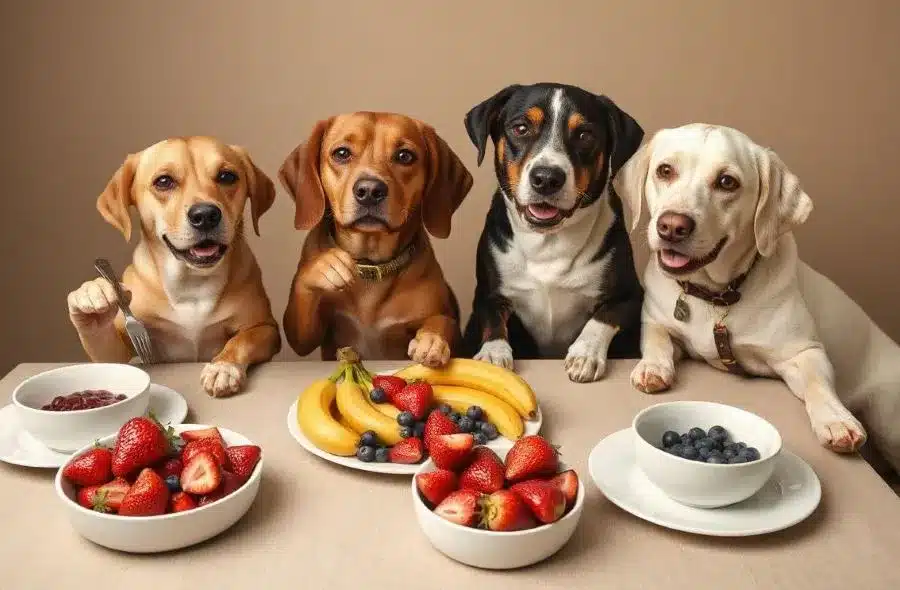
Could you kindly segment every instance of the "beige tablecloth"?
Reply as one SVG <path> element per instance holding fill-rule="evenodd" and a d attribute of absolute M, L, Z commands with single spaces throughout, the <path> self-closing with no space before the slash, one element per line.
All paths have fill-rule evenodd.
<path fill-rule="evenodd" d="M 570 384 L 559 361 L 522 362 L 518 369 L 536 390 L 545 416 L 544 432 L 583 476 L 588 491 L 583 518 L 571 542 L 552 559 L 524 570 L 491 573 L 463 566 L 441 555 L 426 542 L 413 517 L 408 477 L 370 475 L 332 465 L 307 453 L 290 437 L 285 425 L 288 408 L 305 385 L 332 367 L 318 362 L 271 363 L 252 372 L 248 392 L 229 399 L 209 399 L 199 387 L 200 365 L 173 365 L 151 368 L 153 380 L 182 392 L 191 407 L 189 421 L 218 424 L 243 433 L 265 448 L 266 466 L 259 496 L 248 514 L 230 530 L 205 544 L 170 554 L 137 556 L 105 550 L 79 537 L 69 526 L 52 486 L 53 471 L 0 466 L 0 590 L 68 590 L 110 588 L 133 590 L 317 589 L 565 589 L 665 590 L 671 588 L 830 590 L 884 590 L 900 588 L 900 501 L 860 457 L 836 455 L 820 447 L 811 433 L 803 407 L 779 381 L 742 380 L 691 362 L 681 367 L 676 391 L 659 396 L 639 395 L 627 382 L 634 361 L 613 362 L 608 375 L 600 384 Z M 816 470 L 823 487 L 823 501 L 809 520 L 783 532 L 751 538 L 712 538 L 666 530 L 627 514 L 606 500 L 589 479 L 586 463 L 589 451 L 602 437 L 628 426 L 636 411 L 660 400 L 709 399 L 740 405 L 769 419 L 781 430 L 786 448 L 804 458 Z M 7 400 L 17 382 L 52 365 L 22 364 L 0 382 L 0 395 Z M 370 362 L 370 369 L 388 369 L 398 365 Z"/>

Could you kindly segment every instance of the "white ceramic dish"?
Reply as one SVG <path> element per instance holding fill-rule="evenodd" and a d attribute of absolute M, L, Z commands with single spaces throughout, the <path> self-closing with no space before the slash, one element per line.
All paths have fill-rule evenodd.
<path fill-rule="evenodd" d="M 579 473 L 579 487 L 575 503 L 569 512 L 556 522 L 531 529 L 509 532 L 498 532 L 467 527 L 445 520 L 433 512 L 422 499 L 417 489 L 415 477 L 411 481 L 412 501 L 417 520 L 424 534 L 436 549 L 451 559 L 473 567 L 497 570 L 515 569 L 535 564 L 552 556 L 565 546 L 574 533 L 583 511 L 585 492 L 583 481 Z M 500 458 L 504 460 L 512 445 L 509 441 L 494 448 Z M 429 458 L 416 472 L 423 473 L 436 470 L 434 464 Z M 570 468 L 561 460 L 559 472 Z"/>
<path fill-rule="evenodd" d="M 247 482 L 237 490 L 217 501 L 185 512 L 146 517 L 129 517 L 101 513 L 84 508 L 74 500 L 76 493 L 75 487 L 62 477 L 63 467 L 58 471 L 55 480 L 55 488 L 71 523 L 77 532 L 92 542 L 111 549 L 132 553 L 152 553 L 179 549 L 205 541 L 221 533 L 236 523 L 248 510 L 257 496 L 261 479 L 265 451 Z M 219 426 L 219 431 L 228 446 L 255 444 L 242 435 Z M 173 428 L 177 433 L 211 427 L 208 425 L 182 424 Z M 116 434 L 101 439 L 101 443 L 109 447 L 114 445 Z M 90 444 L 72 456 L 77 456 L 90 449 Z"/>
<path fill-rule="evenodd" d="M 821 499 L 821 488 L 819 480 L 811 467 L 797 456 L 784 450 L 775 461 L 774 472 L 765 485 L 753 496 L 739 503 L 716 509 L 708 509 L 689 507 L 672 500 L 650 482 L 635 463 L 634 432 L 629 428 L 615 433 L 600 441 L 591 452 L 588 462 L 590 476 L 603 494 L 618 507 L 642 519 L 660 526 L 689 533 L 723 537 L 735 537 L 765 534 L 788 528 L 804 520 L 814 512 Z"/>
<path fill-rule="evenodd" d="M 330 454 L 320 449 L 302 433 L 297 422 L 297 402 L 296 399 L 289 409 L 287 416 L 287 426 L 288 430 L 295 440 L 305 449 L 311 453 L 329 462 L 346 467 L 363 471 L 385 474 L 398 475 L 412 475 L 420 468 L 421 464 L 368 463 L 364 462 L 354 457 L 346 457 Z M 525 435 L 537 434 L 540 430 L 542 423 L 542 415 L 539 407 L 535 419 L 524 421 Z M 495 449 L 510 444 L 509 439 L 500 437 L 484 445 Z"/>
<path fill-rule="evenodd" d="M 72 454 L 52 450 L 29 434 L 22 426 L 14 404 L 9 404 L 0 410 L 0 461 L 24 467 L 39 468 L 59 468 L 71 458 Z M 152 412 L 162 424 L 178 425 L 184 421 L 188 412 L 187 402 L 179 393 L 167 387 L 157 384 L 150 384 L 148 412 Z"/>
<path fill-rule="evenodd" d="M 72 452 L 115 430 L 128 419 L 144 414 L 149 404 L 148 390 L 150 385 L 150 376 L 140 368 L 126 364 L 104 363 L 86 363 L 61 367 L 40 373 L 24 380 L 13 390 L 12 399 L 22 427 L 37 440 L 54 451 Z M 41 406 L 51 401 L 55 397 L 88 389 L 104 389 L 116 394 L 124 394 L 127 399 L 99 408 L 63 412 L 40 410 Z"/>
<path fill-rule="evenodd" d="M 650 481 L 671 498 L 688 506 L 704 508 L 716 508 L 743 501 L 759 491 L 772 474 L 782 447 L 781 436 L 773 425 L 759 416 L 737 407 L 717 403 L 698 401 L 677 401 L 653 405 L 639 412 L 633 420 L 632 429 L 636 435 L 634 439 L 636 463 Z M 742 442 L 759 450 L 760 460 L 737 464 L 710 464 L 678 457 L 660 449 L 662 434 L 668 430 L 685 433 L 694 426 L 707 430 L 716 424 L 724 427 L 732 441 Z"/>

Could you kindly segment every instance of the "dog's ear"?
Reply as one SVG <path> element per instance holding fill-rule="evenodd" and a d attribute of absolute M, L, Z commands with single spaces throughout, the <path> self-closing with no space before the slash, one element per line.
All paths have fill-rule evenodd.
<path fill-rule="evenodd" d="M 333 117 L 316 123 L 306 142 L 299 145 L 287 156 L 279 170 L 278 175 L 282 184 L 291 195 L 295 203 L 295 228 L 303 230 L 308 230 L 320 222 L 324 215 L 326 206 L 326 198 L 320 177 L 320 154 L 323 137 L 333 122 Z"/>
<path fill-rule="evenodd" d="M 474 107 L 466 115 L 464 121 L 467 132 L 472 143 L 476 146 L 478 151 L 477 160 L 477 165 L 481 165 L 485 154 L 488 137 L 494 135 L 499 114 L 511 96 L 523 86 L 515 84 L 506 87 Z"/>
<path fill-rule="evenodd" d="M 247 184 L 248 197 L 250 201 L 252 222 L 256 235 L 260 235 L 258 224 L 259 219 L 273 204 L 275 197 L 275 187 L 271 179 L 259 168 L 255 164 L 243 147 L 236 145 L 229 146 L 241 159 Z"/>
<path fill-rule="evenodd" d="M 133 203 L 132 193 L 134 177 L 137 164 L 137 154 L 129 154 L 108 183 L 106 187 L 97 200 L 96 206 L 102 217 L 124 235 L 126 241 L 130 241 L 132 226 L 130 215 L 130 207 Z"/>
<path fill-rule="evenodd" d="M 421 127 L 427 148 L 427 177 L 421 204 L 423 223 L 430 234 L 437 238 L 443 239 L 449 236 L 451 228 L 451 218 L 471 189 L 474 178 L 456 154 L 431 126 L 421 123 Z"/>
<path fill-rule="evenodd" d="M 645 188 L 649 169 L 649 165 L 652 149 L 653 138 L 651 138 L 636 151 L 632 157 L 622 164 L 617 173 L 612 178 L 612 187 L 615 192 L 631 212 L 633 216 L 629 231 L 634 231 L 640 220 L 642 208 L 642 203 L 645 197 Z"/>
<path fill-rule="evenodd" d="M 600 95 L 596 97 L 606 112 L 610 123 L 608 155 L 610 168 L 609 173 L 610 178 L 614 177 L 624 164 L 636 153 L 644 137 L 644 131 L 634 118 L 620 108 L 608 96 Z"/>
<path fill-rule="evenodd" d="M 802 190 L 798 177 L 790 171 L 774 151 L 767 148 L 758 147 L 756 157 L 759 179 L 759 195 L 754 220 L 754 230 L 757 248 L 762 256 L 767 257 L 772 254 L 780 237 L 795 227 L 805 222 L 812 211 L 813 205 L 811 198 Z"/>

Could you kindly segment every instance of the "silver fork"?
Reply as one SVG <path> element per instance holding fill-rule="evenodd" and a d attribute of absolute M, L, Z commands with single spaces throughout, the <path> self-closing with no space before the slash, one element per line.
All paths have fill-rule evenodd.
<path fill-rule="evenodd" d="M 119 307 L 125 318 L 125 330 L 143 364 L 151 364 L 153 360 L 152 344 L 148 332 L 143 324 L 132 314 L 116 274 L 108 260 L 99 257 L 95 262 L 95 268 L 103 278 L 110 282 L 116 293 Z"/>

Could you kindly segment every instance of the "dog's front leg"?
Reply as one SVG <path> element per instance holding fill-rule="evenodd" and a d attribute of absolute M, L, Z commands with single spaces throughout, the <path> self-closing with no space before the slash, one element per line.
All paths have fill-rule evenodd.
<path fill-rule="evenodd" d="M 204 367 L 201 373 L 201 384 L 206 392 L 213 397 L 226 397 L 242 390 L 246 377 L 247 368 L 252 365 L 270 360 L 280 350 L 281 340 L 278 327 L 274 322 L 263 324 L 240 330 L 228 340 L 221 352 Z"/>
<path fill-rule="evenodd" d="M 490 363 L 510 370 L 514 369 L 514 362 L 513 351 L 509 342 L 507 324 L 509 317 L 510 304 L 507 299 L 499 295 L 487 298 L 483 306 L 479 309 L 473 310 L 473 314 L 477 314 L 478 322 L 481 328 L 480 341 L 482 345 L 473 358 L 477 360 Z"/>
<path fill-rule="evenodd" d="M 574 382 L 585 383 L 599 380 L 606 372 L 608 350 L 613 338 L 619 330 L 619 327 L 591 318 L 585 325 L 577 338 L 568 349 L 564 364 L 565 369 L 570 380 Z"/>
<path fill-rule="evenodd" d="M 423 364 L 430 367 L 443 367 L 449 362 L 451 354 L 451 347 L 459 341 L 459 329 L 458 322 L 452 317 L 441 315 L 430 316 L 425 320 L 408 346 L 408 355 L 414 362 Z"/>
<path fill-rule="evenodd" d="M 658 393 L 669 389 L 674 382 L 675 364 L 680 352 L 668 331 L 665 327 L 650 320 L 645 319 L 642 325 L 641 344 L 642 358 L 631 373 L 631 380 L 633 387 L 644 393 Z"/>
<path fill-rule="evenodd" d="M 834 390 L 833 368 L 824 350 L 817 346 L 804 350 L 789 360 L 771 364 L 772 369 L 783 379 L 794 395 L 805 402 L 807 412 L 814 432 L 821 443 L 835 452 L 849 453 L 857 450 L 867 441 L 867 435 L 862 425 L 842 403 Z"/>

